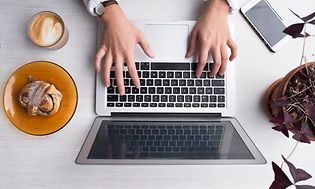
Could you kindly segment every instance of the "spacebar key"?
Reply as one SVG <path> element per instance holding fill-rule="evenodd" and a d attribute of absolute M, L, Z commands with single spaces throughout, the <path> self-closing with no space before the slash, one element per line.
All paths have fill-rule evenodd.
<path fill-rule="evenodd" d="M 166 63 L 168 62 L 162 63 L 156 62 L 152 62 L 151 66 L 151 70 L 190 70 L 190 63 L 186 62 L 187 63 Z"/>

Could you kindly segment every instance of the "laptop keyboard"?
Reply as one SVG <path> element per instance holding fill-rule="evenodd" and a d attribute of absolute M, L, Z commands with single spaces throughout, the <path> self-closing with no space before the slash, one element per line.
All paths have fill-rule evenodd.
<path fill-rule="evenodd" d="M 192 108 L 226 108 L 226 89 L 225 85 L 226 81 L 224 76 L 220 76 L 208 77 L 208 71 L 211 64 L 207 63 L 200 78 L 196 78 L 195 71 L 198 63 L 183 63 L 139 62 L 135 62 L 141 85 L 139 89 L 135 87 L 128 71 L 123 71 L 125 90 L 125 96 L 120 96 L 118 91 L 117 82 L 115 78 L 115 72 L 111 71 L 110 76 L 112 85 L 107 88 L 107 107 L 119 107 L 164 108 Z"/>
<path fill-rule="evenodd" d="M 108 125 L 108 131 L 109 143 L 112 145 L 117 145 L 126 144 L 126 153 L 132 153 L 136 150 L 142 153 L 151 153 L 172 152 L 185 153 L 194 151 L 203 152 L 218 152 L 223 138 L 224 129 L 224 125 L 211 125 L 199 124 L 189 125 L 177 123 L 178 124 L 155 124 L 157 125 L 152 124 L 141 124 L 119 125 Z"/>

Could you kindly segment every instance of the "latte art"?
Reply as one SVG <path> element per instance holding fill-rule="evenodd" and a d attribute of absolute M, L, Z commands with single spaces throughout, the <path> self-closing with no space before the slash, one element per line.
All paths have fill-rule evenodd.
<path fill-rule="evenodd" d="M 64 24 L 61 18 L 56 14 L 52 12 L 46 11 L 45 12 L 41 12 L 35 15 L 31 20 L 28 27 L 28 34 L 31 40 L 37 45 L 42 47 L 53 48 L 59 48 L 63 46 L 66 42 L 68 38 L 68 32 L 64 25 Z"/>

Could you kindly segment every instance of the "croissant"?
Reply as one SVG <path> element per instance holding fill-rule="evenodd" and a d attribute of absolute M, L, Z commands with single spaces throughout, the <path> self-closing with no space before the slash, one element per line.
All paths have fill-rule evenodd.
<path fill-rule="evenodd" d="M 18 99 L 22 107 L 26 108 L 27 110 L 28 115 L 34 116 L 36 115 L 45 116 L 49 116 L 55 114 L 59 109 L 62 98 L 62 95 L 60 91 L 56 89 L 57 88 L 53 85 L 44 81 L 34 81 L 30 75 L 29 78 L 29 83 L 19 92 Z"/>

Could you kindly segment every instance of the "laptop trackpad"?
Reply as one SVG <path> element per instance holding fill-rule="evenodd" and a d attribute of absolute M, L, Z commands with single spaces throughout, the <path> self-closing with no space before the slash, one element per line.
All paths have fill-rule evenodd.
<path fill-rule="evenodd" d="M 145 35 L 150 44 L 151 47 L 157 57 L 171 57 L 173 58 L 178 57 L 182 58 L 186 56 L 185 55 L 187 50 L 187 44 L 189 33 L 189 27 L 188 25 L 180 24 L 176 25 L 166 24 L 148 24 L 150 25 L 145 25 L 145 30 L 144 28 Z"/>

